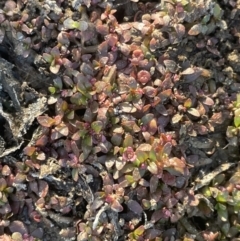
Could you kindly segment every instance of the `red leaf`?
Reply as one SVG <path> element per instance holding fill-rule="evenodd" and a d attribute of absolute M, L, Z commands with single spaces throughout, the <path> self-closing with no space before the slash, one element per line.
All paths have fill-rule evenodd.
<path fill-rule="evenodd" d="M 127 204 L 128 208 L 133 212 L 136 214 L 140 215 L 143 211 L 143 210 L 140 204 L 134 200 L 130 200 Z"/>
<path fill-rule="evenodd" d="M 123 208 L 120 203 L 116 200 L 114 200 L 111 205 L 111 207 L 114 211 L 118 212 L 122 212 L 123 210 Z"/>
<path fill-rule="evenodd" d="M 157 188 L 159 183 L 159 179 L 156 175 L 152 175 L 152 177 L 150 179 L 150 193 L 154 193 L 155 192 Z"/>
<path fill-rule="evenodd" d="M 62 137 L 63 135 L 59 132 L 54 129 L 55 130 L 52 130 L 51 136 L 51 140 L 56 140 Z"/>
<path fill-rule="evenodd" d="M 11 170 L 8 165 L 4 165 L 1 171 L 2 173 L 2 175 L 7 176 L 9 176 L 11 174 Z"/>
<path fill-rule="evenodd" d="M 35 146 L 42 147 L 44 147 L 48 142 L 48 136 L 44 135 L 38 139 L 35 144 Z"/>
<path fill-rule="evenodd" d="M 14 221 L 10 224 L 9 228 L 12 233 L 17 232 L 21 233 L 23 236 L 23 234 L 27 234 L 28 232 L 28 231 L 25 225 L 20 221 Z"/>
<path fill-rule="evenodd" d="M 43 198 L 47 195 L 49 188 L 48 184 L 46 184 L 48 183 L 42 180 L 39 180 L 38 185 L 38 193 L 39 197 Z"/>

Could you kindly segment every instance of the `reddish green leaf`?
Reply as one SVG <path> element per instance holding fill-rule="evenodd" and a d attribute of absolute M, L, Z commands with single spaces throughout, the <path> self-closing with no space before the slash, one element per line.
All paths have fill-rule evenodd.
<path fill-rule="evenodd" d="M 189 97 L 184 103 L 184 107 L 189 108 L 192 106 L 192 101 Z"/>
<path fill-rule="evenodd" d="M 64 136 L 68 136 L 69 132 L 69 130 L 67 126 L 63 123 L 61 123 L 61 124 L 55 127 L 55 130 L 59 132 L 60 134 Z"/>
<path fill-rule="evenodd" d="M 180 159 L 176 157 L 172 157 L 174 158 L 170 158 L 167 163 L 164 163 L 165 165 L 164 169 L 168 171 L 170 174 L 179 176 L 179 174 L 183 175 L 185 171 L 186 165 L 186 163 Z"/>
<path fill-rule="evenodd" d="M 80 131 L 78 131 L 72 135 L 71 139 L 76 141 L 80 139 Z"/>
<path fill-rule="evenodd" d="M 202 31 L 203 26 L 200 24 L 196 24 L 191 27 L 191 28 L 188 32 L 189 35 L 193 35 L 194 36 L 200 34 Z"/>
<path fill-rule="evenodd" d="M 131 132 L 133 131 L 135 133 L 139 132 L 141 130 L 137 124 L 136 125 L 135 121 L 126 121 L 122 122 L 122 127 L 127 131 Z"/>
<path fill-rule="evenodd" d="M 4 191 L 4 190 L 7 186 L 7 184 L 4 178 L 1 178 L 0 181 L 0 190 L 1 192 Z"/>
<path fill-rule="evenodd" d="M 240 125 L 240 116 L 235 116 L 234 119 L 234 123 L 235 127 L 239 127 Z"/>
<path fill-rule="evenodd" d="M 148 131 L 152 137 L 156 132 L 157 132 L 158 128 L 156 119 L 155 118 L 151 120 L 148 125 L 149 127 L 148 126 Z"/>
<path fill-rule="evenodd" d="M 167 142 L 164 146 L 162 151 L 164 155 L 165 154 L 169 156 L 171 152 L 172 148 L 172 144 L 169 142 Z"/>
<path fill-rule="evenodd" d="M 23 151 L 25 155 L 30 156 L 32 156 L 34 153 L 36 149 L 37 148 L 30 146 L 26 146 L 28 147 L 25 147 Z"/>
<path fill-rule="evenodd" d="M 46 115 L 44 116 L 38 116 L 37 119 L 40 125 L 42 125 L 44 127 L 50 127 L 54 125 L 55 124 L 55 120 L 52 118 Z"/>

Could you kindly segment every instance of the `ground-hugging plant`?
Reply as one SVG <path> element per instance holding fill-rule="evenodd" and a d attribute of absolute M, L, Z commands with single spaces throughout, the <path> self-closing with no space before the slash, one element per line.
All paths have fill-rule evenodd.
<path fill-rule="evenodd" d="M 65 233 L 70 239 L 76 236 L 78 241 L 89 240 L 150 240 L 210 240 L 236 238 L 239 234 L 237 211 L 239 206 L 237 181 L 230 178 L 229 183 L 225 185 L 218 183 L 199 190 L 190 184 L 195 177 L 192 170 L 197 161 L 212 155 L 210 146 L 199 142 L 195 143 L 190 139 L 211 135 L 222 120 L 217 120 L 215 114 L 234 110 L 234 126 L 224 127 L 231 145 L 238 142 L 239 112 L 238 99 L 223 92 L 229 88 L 224 72 L 217 73 L 205 66 L 200 66 L 190 53 L 204 49 L 206 55 L 217 59 L 215 68 L 221 67 L 223 61 L 218 43 L 226 29 L 226 21 L 222 20 L 224 13 L 220 3 L 209 1 L 164 1 L 160 4 L 131 1 L 124 3 L 100 1 L 54 1 L 53 8 L 46 16 L 42 13 L 37 18 L 30 8 L 39 9 L 30 1 L 14 1 L 8 0 L 0 14 L 0 19 L 3 26 L 10 24 L 15 35 L 21 37 L 21 46 L 16 53 L 26 58 L 31 54 L 27 51 L 32 48 L 41 56 L 43 67 L 56 75 L 49 90 L 49 112 L 37 118 L 42 133 L 34 146 L 24 147 L 25 160 L 16 166 L 20 181 L 16 184 L 25 196 L 23 186 L 28 188 L 33 204 L 29 212 L 30 217 L 37 222 L 52 222 L 47 218 L 72 215 L 79 221 L 69 225 L 77 229 L 76 233 L 68 232 L 62 227 L 61 233 Z M 13 191 L 5 176 L 0 179 L 1 203 L 4 215 L 10 213 L 9 200 Z M 191 226 L 195 217 L 212 220 L 216 211 L 218 216 L 216 225 L 197 229 Z M 123 22 L 118 13 L 126 3 L 133 9 L 133 22 Z M 12 240 L 31 240 L 28 233 L 13 230 Z M 69 193 L 63 195 L 56 174 L 60 175 Z M 60 194 L 48 190 L 52 184 Z M 208 35 L 215 31 L 220 37 L 214 38 Z M 48 2 L 38 3 L 48 10 Z M 198 143 L 200 149 L 197 154 L 194 148 Z M 59 9 L 65 8 L 61 14 L 56 14 Z M 184 46 L 186 42 L 190 43 L 185 52 Z M 69 201 L 77 195 L 76 201 Z M 81 212 L 76 207 L 82 205 Z M 1 36 L 6 36 L 2 29 Z M 25 13 L 18 9 L 25 9 Z"/>

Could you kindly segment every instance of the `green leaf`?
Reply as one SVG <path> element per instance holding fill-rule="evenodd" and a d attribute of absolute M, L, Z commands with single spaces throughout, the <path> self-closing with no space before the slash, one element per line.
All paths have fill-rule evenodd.
<path fill-rule="evenodd" d="M 56 92 L 56 88 L 54 87 L 49 87 L 48 89 L 51 94 L 55 94 Z"/>
<path fill-rule="evenodd" d="M 83 143 L 88 146 L 91 147 L 92 147 L 93 143 L 92 145 L 92 136 L 88 135 L 86 135 L 83 140 Z"/>
<path fill-rule="evenodd" d="M 240 106 L 240 94 L 237 94 L 237 99 L 235 105 L 235 107 L 239 108 Z"/>
<path fill-rule="evenodd" d="M 63 84 L 61 78 L 55 78 L 53 81 L 55 87 L 59 88 L 58 89 L 62 90 L 63 86 Z"/>
<path fill-rule="evenodd" d="M 240 125 L 240 116 L 235 116 L 234 119 L 234 123 L 235 127 L 239 127 Z"/>
<path fill-rule="evenodd" d="M 132 133 L 132 132 L 136 133 L 140 131 L 141 130 L 137 124 L 136 125 L 135 121 L 124 121 L 123 123 L 122 121 L 122 126 L 125 130 L 126 131 Z"/>
<path fill-rule="evenodd" d="M 148 155 L 148 157 L 151 161 L 156 162 L 157 158 L 156 154 L 154 150 L 151 150 Z"/>
<path fill-rule="evenodd" d="M 77 22 L 71 19 L 72 18 L 66 18 L 68 19 L 64 20 L 63 24 L 66 29 L 71 29 L 78 28 L 78 26 Z"/>
<path fill-rule="evenodd" d="M 226 235 L 230 234 L 229 233 L 230 226 L 229 222 L 225 223 L 221 226 L 221 228 L 222 232 Z"/>
<path fill-rule="evenodd" d="M 132 147 L 133 145 L 133 139 L 132 135 L 128 134 L 127 134 L 124 140 L 123 145 L 124 148 L 128 147 Z"/>
<path fill-rule="evenodd" d="M 135 234 L 138 238 L 140 236 L 144 233 L 145 229 L 143 225 L 139 226 L 138 228 L 134 230 L 134 236 Z"/>
<path fill-rule="evenodd" d="M 90 146 L 86 145 L 83 141 L 82 146 L 83 156 L 81 157 L 84 161 L 86 159 L 92 150 L 92 146 Z"/>
<path fill-rule="evenodd" d="M 144 163 L 148 158 L 148 156 L 147 152 L 141 151 L 142 150 L 138 150 L 134 153 L 136 153 L 137 159 L 140 163 Z"/>
<path fill-rule="evenodd" d="M 189 97 L 184 103 L 184 107 L 189 108 L 192 106 L 192 101 Z"/>
<path fill-rule="evenodd" d="M 78 174 L 78 169 L 77 168 L 73 168 L 72 171 L 72 176 L 73 180 L 77 182 L 79 177 Z"/>
<path fill-rule="evenodd" d="M 228 192 L 226 191 L 221 191 L 223 192 L 219 192 L 216 198 L 217 201 L 222 203 L 226 203 L 229 197 Z"/>
<path fill-rule="evenodd" d="M 135 181 L 133 177 L 134 176 L 129 175 L 125 175 L 125 178 L 128 182 L 130 184 L 134 183 Z"/>
<path fill-rule="evenodd" d="M 55 58 L 51 55 L 47 53 L 43 53 L 43 58 L 46 62 L 51 63 L 54 59 Z"/>
<path fill-rule="evenodd" d="M 210 26 L 208 25 L 203 25 L 201 31 L 201 33 L 205 35 L 205 34 L 209 34 L 209 31 L 211 31 L 211 27 L 210 29 L 211 24 Z"/>
<path fill-rule="evenodd" d="M 73 111 L 75 110 L 71 110 L 71 111 L 67 113 L 67 119 L 71 120 L 74 119 L 75 112 Z"/>
<path fill-rule="evenodd" d="M 149 209 L 151 206 L 151 202 L 149 200 L 145 199 L 142 200 L 142 205 L 144 209 Z"/>
<path fill-rule="evenodd" d="M 78 92 L 79 93 L 76 93 L 72 96 L 70 98 L 71 103 L 78 105 L 86 105 L 87 103 L 88 98 L 86 97 L 82 94 Z"/>
<path fill-rule="evenodd" d="M 210 18 L 210 14 L 208 14 L 204 16 L 202 20 L 202 24 L 207 24 L 209 22 Z"/>
<path fill-rule="evenodd" d="M 216 19 L 220 19 L 222 14 L 222 10 L 218 4 L 216 2 L 215 5 L 213 9 L 213 15 Z"/>
<path fill-rule="evenodd" d="M 88 28 L 88 23 L 85 21 L 79 21 L 78 24 L 78 29 L 81 31 L 86 31 Z"/>
<path fill-rule="evenodd" d="M 239 115 L 240 117 L 240 108 L 239 108 L 234 111 L 234 115 L 238 117 Z"/>
<path fill-rule="evenodd" d="M 217 203 L 216 207 L 218 215 L 221 221 L 226 222 L 228 219 L 228 211 L 226 205 L 220 204 L 222 203 Z"/>
<path fill-rule="evenodd" d="M 112 137 L 111 138 L 111 143 L 116 147 L 117 147 L 122 143 L 122 139 L 123 139 L 121 134 L 113 133 Z"/>
<path fill-rule="evenodd" d="M 150 113 L 148 114 L 147 114 L 143 117 L 142 117 L 141 121 L 143 125 L 147 125 L 154 117 L 154 115 Z"/>
<path fill-rule="evenodd" d="M 100 121 L 94 121 L 93 123 L 92 121 L 91 128 L 96 134 L 99 134 L 101 131 L 103 127 L 103 123 Z"/>

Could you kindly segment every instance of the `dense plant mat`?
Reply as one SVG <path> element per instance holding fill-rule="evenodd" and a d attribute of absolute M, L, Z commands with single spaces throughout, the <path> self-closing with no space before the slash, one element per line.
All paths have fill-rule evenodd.
<path fill-rule="evenodd" d="M 240 240 L 240 175 L 239 154 L 240 100 L 240 54 L 239 1 L 181 0 L 149 1 L 127 0 L 123 1 L 113 0 L 50 0 L 9 0 L 0 2 L 0 219 L 0 240 L 18 240 L 31 241 L 36 240 L 119 241 L 168 241 L 180 240 L 189 241 Z"/>

